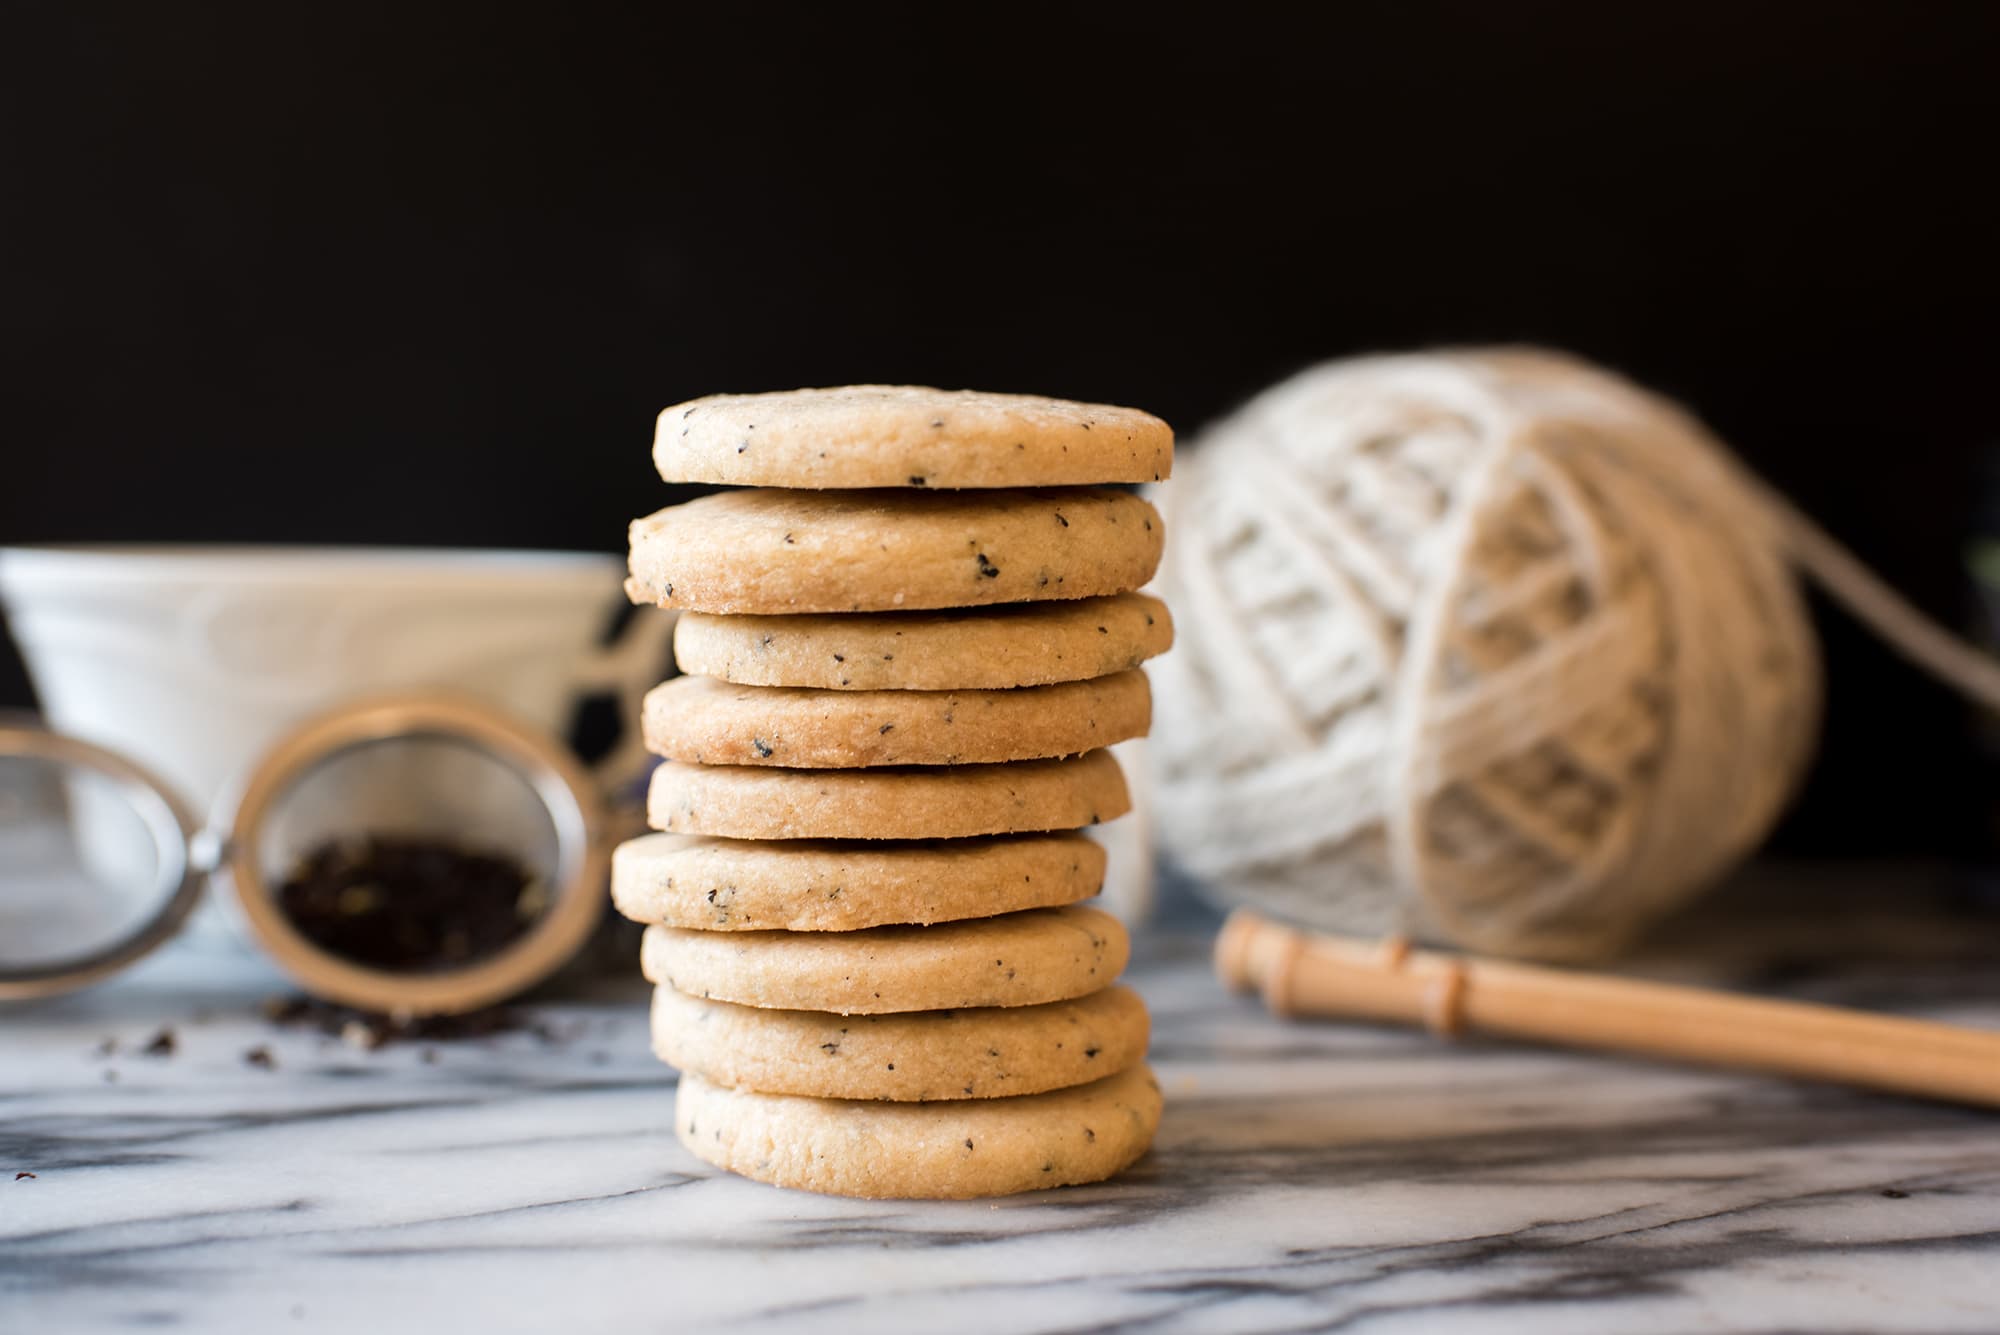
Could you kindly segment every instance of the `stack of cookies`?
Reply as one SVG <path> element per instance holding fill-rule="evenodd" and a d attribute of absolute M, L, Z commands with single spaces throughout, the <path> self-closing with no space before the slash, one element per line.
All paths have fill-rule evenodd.
<path fill-rule="evenodd" d="M 1165 606 L 1140 593 L 1162 554 L 1161 520 L 1142 498 L 1100 484 L 1155 481 L 1169 472 L 1173 437 L 1164 422 L 1133 410 L 1020 396 L 873 386 L 701 399 L 661 414 L 654 459 L 666 480 L 734 487 L 634 522 L 628 588 L 634 601 L 680 610 L 674 645 L 683 673 L 647 697 L 642 729 L 661 763 L 649 789 L 650 833 L 616 851 L 612 890 L 622 912 L 643 923 L 656 1052 L 682 1070 L 674 1121 L 683 1144 L 710 1163 L 774 1184 L 870 1197 L 973 1197 L 1105 1179 L 1145 1152 L 1162 1098 L 1144 1062 L 1149 1020 L 1136 994 L 1115 984 L 1130 947 L 1118 921 L 1082 903 L 1103 887 L 1105 855 L 1081 830 L 1129 809 L 1125 780 L 1106 747 L 1147 731 L 1151 697 L 1139 664 L 1171 643 Z"/>

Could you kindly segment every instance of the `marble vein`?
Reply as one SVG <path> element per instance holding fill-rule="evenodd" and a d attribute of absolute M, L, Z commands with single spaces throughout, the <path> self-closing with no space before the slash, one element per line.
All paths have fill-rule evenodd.
<path fill-rule="evenodd" d="M 1124 1178 L 1103 1186 L 969 1204 L 866 1203 L 784 1193 L 716 1174 L 678 1149 L 667 1126 L 673 1077 L 647 1054 L 643 993 L 612 983 L 540 1007 L 560 1039 L 514 1034 L 469 1043 L 358 1052 L 316 1035 L 271 1030 L 256 1007 L 275 982 L 256 968 L 182 954 L 89 995 L 0 1015 L 0 1329 L 42 1332 L 170 1327 L 206 1332 L 471 1330 L 1059 1332 L 1992 1330 L 2000 1327 L 2000 1114 L 1742 1075 L 1343 1025 L 1284 1025 L 1208 979 L 1199 921 L 1142 935 L 1134 979 L 1156 1012 L 1154 1059 L 1171 1099 L 1156 1151 Z M 1719 938 L 1700 920 L 1635 969 L 2000 1025 L 2000 923 L 1900 893 L 1895 924 L 1859 911 L 1841 932 L 1820 921 L 1806 932 L 1780 885 L 1766 910 L 1731 917 L 1726 951 L 1686 949 Z M 97 1055 L 107 1036 L 127 1053 L 165 1022 L 181 1039 L 173 1058 Z M 270 1047 L 276 1071 L 246 1066 L 245 1050 Z"/>

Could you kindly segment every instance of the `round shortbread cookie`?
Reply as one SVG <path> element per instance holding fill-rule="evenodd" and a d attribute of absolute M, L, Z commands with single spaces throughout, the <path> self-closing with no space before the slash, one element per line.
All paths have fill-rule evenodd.
<path fill-rule="evenodd" d="M 1075 829 L 1117 818 L 1130 809 L 1130 799 L 1119 764 L 1107 751 L 1094 751 L 1075 758 L 957 766 L 838 770 L 798 770 L 756 766 L 691 765 L 667 760 L 655 768 L 649 786 L 648 819 L 656 830 L 740 839 L 938 839 Z"/>
<path fill-rule="evenodd" d="M 722 614 L 820 613 L 931 609 L 1100 596 L 1135 590 L 1151 578 L 1162 554 L 1162 525 L 1151 504 L 1126 492 L 1086 488 L 1061 490 L 928 493 L 753 490 L 719 493 L 658 511 L 631 524 L 628 593 L 634 602 Z"/>
<path fill-rule="evenodd" d="M 1094 908 L 1066 907 L 927 926 L 888 926 L 841 933 L 746 932 L 718 933 L 657 926 L 647 928 L 640 957 L 645 978 L 696 996 L 758 1007 L 850 1014 L 873 1014 L 999 1006 L 1028 1006 L 1082 996 L 1112 984 L 1129 957 L 1129 936 L 1116 919 Z"/>
<path fill-rule="evenodd" d="M 1076 755 L 1145 734 L 1150 720 L 1150 694 L 1144 673 L 1132 669 L 1101 678 L 1037 687 L 960 691 L 850 691 L 738 685 L 706 677 L 682 676 L 650 690 L 644 702 L 642 730 L 647 749 L 670 759 L 708 764 L 840 769 L 877 766 L 978 764 Z"/>
<path fill-rule="evenodd" d="M 868 385 L 741 395 L 714 395 L 666 408 L 657 419 L 653 461 L 668 481 L 797 488 L 968 488 L 1035 487 L 1159 481 L 1172 469 L 1173 433 L 1165 422 L 1140 410 L 1033 396 L 911 386 Z"/>
<path fill-rule="evenodd" d="M 1174 630 L 1165 604 L 1145 594 L 1129 593 L 1108 597 L 935 612 L 734 616 L 686 612 L 675 621 L 675 655 L 682 671 L 741 684 L 855 690 L 933 690 L 1000 689 L 1089 679 L 1132 668 L 1170 648 Z"/>
<path fill-rule="evenodd" d="M 809 1011 L 762 1009 L 691 997 L 670 986 L 657 988 L 650 1020 L 654 1052 L 666 1062 L 716 1084 L 767 1092 L 831 1098 L 923 1101 L 1027 1095 L 1088 1083 L 1120 1072 L 1143 1059 L 1150 1030 L 1146 1008 L 1133 990 L 1117 986 L 1078 999 L 1022 1007 L 844 1016 Z"/>
<path fill-rule="evenodd" d="M 1123 1170 L 1145 1153 L 1157 1129 L 1164 1099 L 1149 1068 L 1141 1064 L 1091 1084 L 1017 1098 L 918 1103 L 822 1099 L 728 1089 L 686 1073 L 680 1077 L 675 1109 L 676 1135 L 689 1151 L 712 1165 L 772 1185 L 863 1198 L 964 1199 L 1100 1181 Z"/>
<path fill-rule="evenodd" d="M 782 930 L 840 932 L 891 924 L 929 924 L 1076 903 L 1101 891 L 1107 861 L 1103 847 L 1080 833 L 1060 832 L 979 839 L 912 842 L 750 841 L 654 833 L 623 843 L 612 854 L 611 890 L 618 910 L 636 921 L 709 931 Z"/>

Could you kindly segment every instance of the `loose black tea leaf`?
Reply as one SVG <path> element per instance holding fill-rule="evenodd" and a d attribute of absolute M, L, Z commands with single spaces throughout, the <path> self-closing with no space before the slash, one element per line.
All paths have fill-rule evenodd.
<path fill-rule="evenodd" d="M 328 841 L 307 853 L 278 891 L 278 904 L 300 934 L 326 952 L 365 966 L 393 972 L 424 973 L 456 969 L 493 956 L 522 936 L 547 907 L 547 891 L 540 879 L 507 855 L 466 849 L 438 840 L 372 834 L 363 838 Z"/>
<path fill-rule="evenodd" d="M 162 1027 L 141 1050 L 144 1056 L 167 1057 L 174 1055 L 177 1049 L 177 1040 L 173 1029 Z"/>
<path fill-rule="evenodd" d="M 535 1022 L 521 1012 L 501 1006 L 466 1013 L 425 1016 L 393 1015 L 362 1010 L 304 997 L 276 998 L 264 1002 L 264 1017 L 278 1026 L 308 1028 L 368 1051 L 398 1042 L 414 1041 L 430 1043 L 479 1038 L 531 1029 Z M 438 1059 L 434 1049 L 426 1048 L 420 1059 L 431 1064 Z"/>

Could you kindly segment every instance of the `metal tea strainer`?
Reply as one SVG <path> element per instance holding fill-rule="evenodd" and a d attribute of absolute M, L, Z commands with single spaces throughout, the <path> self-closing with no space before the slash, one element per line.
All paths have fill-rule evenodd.
<path fill-rule="evenodd" d="M 281 737 L 220 799 L 205 826 L 159 777 L 104 746 L 49 731 L 27 719 L 0 719 L 0 1000 L 49 996 L 93 984 L 134 963 L 177 934 L 209 885 L 218 884 L 250 935 L 306 991 L 325 999 L 377 1011 L 414 1014 L 464 1011 L 503 1000 L 549 975 L 579 951 L 604 907 L 604 823 L 596 782 L 563 743 L 485 703 L 457 695 L 425 692 L 366 698 L 310 720 Z M 478 850 L 522 871 L 521 920 L 489 947 L 430 967 L 385 967 L 330 945 L 300 925 L 282 892 L 313 852 L 381 837 Z"/>

